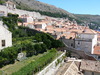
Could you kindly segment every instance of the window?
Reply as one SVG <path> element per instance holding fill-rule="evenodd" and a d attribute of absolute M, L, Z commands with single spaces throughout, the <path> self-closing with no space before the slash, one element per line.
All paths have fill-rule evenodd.
<path fill-rule="evenodd" d="M 77 43 L 80 44 L 80 41 Z"/>
<path fill-rule="evenodd" d="M 2 40 L 2 47 L 6 46 L 5 45 L 5 40 Z"/>
<path fill-rule="evenodd" d="M 92 72 L 92 75 L 94 75 L 94 72 Z"/>
<path fill-rule="evenodd" d="M 71 43 L 71 47 L 73 47 L 73 43 Z"/>
<path fill-rule="evenodd" d="M 100 56 L 98 56 L 98 59 L 100 59 Z"/>
<path fill-rule="evenodd" d="M 72 39 L 72 37 L 68 38 L 71 39 Z"/>

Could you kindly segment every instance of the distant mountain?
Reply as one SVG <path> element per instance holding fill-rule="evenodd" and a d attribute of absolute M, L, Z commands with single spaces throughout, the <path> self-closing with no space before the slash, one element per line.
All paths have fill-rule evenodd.
<path fill-rule="evenodd" d="M 100 26 L 100 15 L 90 15 L 78 14 L 74 14 L 74 16 L 75 16 L 82 21 L 88 23 L 90 28 L 94 29 L 98 29 Z"/>

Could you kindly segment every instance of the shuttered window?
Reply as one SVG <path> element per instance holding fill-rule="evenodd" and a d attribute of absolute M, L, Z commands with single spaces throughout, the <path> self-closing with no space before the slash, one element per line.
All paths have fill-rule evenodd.
<path fill-rule="evenodd" d="M 2 42 L 2 47 L 6 46 L 5 45 L 5 40 L 0 41 Z"/>

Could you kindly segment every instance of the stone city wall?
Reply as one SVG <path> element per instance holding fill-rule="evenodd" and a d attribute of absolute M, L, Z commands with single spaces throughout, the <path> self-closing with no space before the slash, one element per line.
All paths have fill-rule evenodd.
<path fill-rule="evenodd" d="M 57 71 L 60 66 L 60 65 L 64 63 L 64 59 L 63 61 L 62 57 L 63 59 L 63 55 L 64 57 L 66 52 L 65 52 L 62 54 L 57 58 L 50 64 L 40 72 L 36 75 L 52 75 Z M 61 62 L 57 64 L 57 63 L 60 58 Z"/>

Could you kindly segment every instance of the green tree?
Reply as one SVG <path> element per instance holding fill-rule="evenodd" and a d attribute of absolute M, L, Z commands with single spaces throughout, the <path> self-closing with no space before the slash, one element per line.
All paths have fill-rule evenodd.
<path fill-rule="evenodd" d="M 41 44 L 42 49 L 41 52 L 42 53 L 47 51 L 47 48 L 45 44 Z"/>
<path fill-rule="evenodd" d="M 37 54 L 43 51 L 42 50 L 41 44 L 36 44 L 34 45 L 35 53 L 36 54 Z"/>

